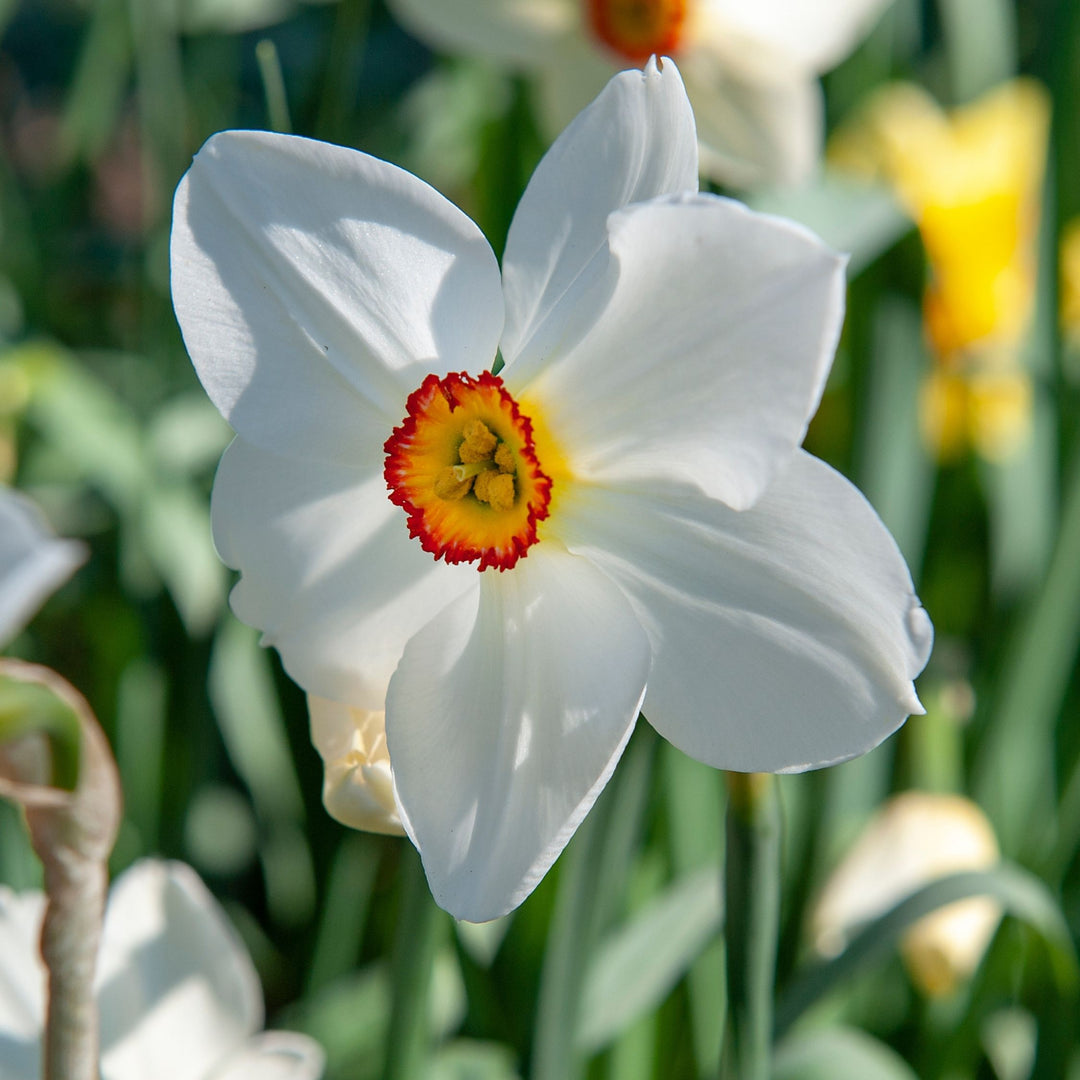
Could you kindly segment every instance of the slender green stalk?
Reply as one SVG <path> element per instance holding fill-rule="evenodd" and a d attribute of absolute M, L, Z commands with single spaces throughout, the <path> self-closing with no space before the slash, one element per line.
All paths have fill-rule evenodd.
<path fill-rule="evenodd" d="M 324 73 L 324 78 L 314 130 L 317 137 L 351 146 L 350 121 L 355 114 L 357 94 L 372 7 L 371 0 L 340 0 L 337 6 Z"/>
<path fill-rule="evenodd" d="M 587 1048 L 582 1041 L 582 1004 L 586 972 L 597 940 L 613 917 L 640 834 L 640 824 L 649 793 L 652 764 L 658 740 L 653 730 L 639 723 L 614 778 L 578 830 L 561 859 L 559 888 L 548 937 L 541 977 L 533 1044 L 532 1080 L 573 1080 L 581 1074 Z"/>
<path fill-rule="evenodd" d="M 729 1033 L 726 1054 L 734 1062 L 733 1075 L 740 1080 L 770 1080 L 771 1070 L 773 1004 L 780 898 L 780 820 L 775 778 L 769 775 L 728 773 L 729 802 L 725 867 L 726 927 Z"/>
<path fill-rule="evenodd" d="M 595 905 L 597 897 L 597 868 L 601 860 L 607 804 L 606 800 L 601 800 L 583 822 L 561 859 L 559 887 L 542 967 L 533 1045 L 532 1080 L 573 1080 L 581 1073 L 581 1061 L 574 1044 L 584 980 L 585 960 L 595 939 Z"/>
<path fill-rule="evenodd" d="M 431 897 L 418 855 L 411 847 L 403 845 L 402 869 L 403 890 L 396 936 L 393 969 L 393 998 L 382 1080 L 411 1080 L 424 1074 L 431 1039 L 430 1016 L 430 989 L 434 959 L 446 919 Z"/>
<path fill-rule="evenodd" d="M 255 54 L 263 85 L 269 123 L 273 131 L 283 133 L 292 133 L 292 124 L 287 99 L 282 69 L 277 49 L 272 40 L 265 38 L 256 43 Z"/>

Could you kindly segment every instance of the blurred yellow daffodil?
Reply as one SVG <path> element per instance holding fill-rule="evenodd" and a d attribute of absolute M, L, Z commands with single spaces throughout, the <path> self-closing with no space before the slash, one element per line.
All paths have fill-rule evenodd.
<path fill-rule="evenodd" d="M 924 297 L 924 324 L 938 368 L 927 379 L 920 404 L 926 441 L 944 458 L 954 457 L 969 445 L 991 460 L 1005 459 L 1022 443 L 1030 425 L 1032 390 L 1029 374 L 1020 366 L 1019 352 L 1031 320 L 1036 288 L 1038 223 L 1049 126 L 1050 100 L 1040 83 L 1019 78 L 998 87 L 971 104 L 945 113 L 925 91 L 909 83 L 887 87 L 874 96 L 853 124 L 838 134 L 830 149 L 830 161 L 841 169 L 889 182 L 917 224 L 931 269 Z"/>
<path fill-rule="evenodd" d="M 827 882 L 812 917 L 813 933 L 818 951 L 827 956 L 839 953 L 860 926 L 879 916 L 926 884 L 952 873 L 989 868 L 998 862 L 999 850 L 992 827 L 978 806 L 962 796 L 911 791 L 892 797 L 870 821 Z M 941 907 L 913 924 L 901 942 L 902 957 L 913 981 L 927 996 L 947 995 L 975 971 L 1002 915 L 998 903 L 987 897 L 974 897 Z"/>
<path fill-rule="evenodd" d="M 1026 371 L 1016 366 L 998 368 L 973 365 L 969 370 L 955 370 L 942 366 L 934 369 L 924 378 L 920 391 L 919 414 L 923 435 L 927 445 L 935 449 L 942 460 L 955 460 L 970 446 L 986 460 L 1000 462 L 1009 458 L 1022 444 L 1030 429 L 1033 391 L 1031 377 Z"/>
<path fill-rule="evenodd" d="M 1080 346 L 1080 217 L 1075 217 L 1067 224 L 1061 236 L 1059 251 L 1060 279 L 1060 314 L 1062 327 L 1066 337 L 1071 344 Z"/>

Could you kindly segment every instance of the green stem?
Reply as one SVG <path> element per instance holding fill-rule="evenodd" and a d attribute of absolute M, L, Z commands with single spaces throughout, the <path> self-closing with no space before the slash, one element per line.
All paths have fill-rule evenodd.
<path fill-rule="evenodd" d="M 561 858 L 559 886 L 542 967 L 533 1044 L 532 1080 L 575 1080 L 581 1073 L 581 1060 L 573 1043 L 584 981 L 585 961 L 595 940 L 598 866 L 602 858 L 606 802 L 596 805 L 580 827 Z"/>
<path fill-rule="evenodd" d="M 281 64 L 277 50 L 272 40 L 265 38 L 258 42 L 255 48 L 255 55 L 263 85 L 269 123 L 272 130 L 281 133 L 292 133 L 292 126 Z"/>
<path fill-rule="evenodd" d="M 609 923 L 623 895 L 627 873 L 637 847 L 641 822 L 649 796 L 652 762 L 659 738 L 647 724 L 639 723 L 612 782 L 600 796 L 560 859 L 558 891 L 549 931 L 541 975 L 533 1044 L 532 1080 L 576 1080 L 583 1070 L 585 1052 L 580 1037 L 583 992 L 586 970 L 598 939 Z"/>
<path fill-rule="evenodd" d="M 358 88 L 372 7 L 371 0 L 340 0 L 337 7 L 327 58 L 319 108 L 314 127 L 317 138 L 353 146 L 349 122 L 355 113 Z"/>
<path fill-rule="evenodd" d="M 403 895 L 395 942 L 392 1005 L 382 1080 L 411 1080 L 424 1074 L 431 1040 L 430 1015 L 430 988 L 434 959 L 444 926 L 444 916 L 431 897 L 419 857 L 412 847 L 403 845 L 402 869 Z"/>
<path fill-rule="evenodd" d="M 727 967 L 730 1027 L 727 1053 L 734 1061 L 733 1074 L 740 1080 L 770 1080 L 773 1006 L 780 896 L 780 816 L 774 778 L 765 774 L 732 774 L 728 774 L 729 801 L 725 870 Z"/>

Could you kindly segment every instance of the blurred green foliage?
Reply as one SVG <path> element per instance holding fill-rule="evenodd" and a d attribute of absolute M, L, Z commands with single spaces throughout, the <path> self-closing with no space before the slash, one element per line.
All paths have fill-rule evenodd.
<path fill-rule="evenodd" d="M 216 129 L 285 128 L 359 148 L 413 169 L 473 215 L 500 252 L 516 201 L 542 150 L 526 83 L 475 62 L 431 56 L 371 0 L 3 0 L 0 24 L 0 478 L 33 494 L 61 533 L 87 541 L 93 557 L 14 644 L 13 653 L 54 667 L 86 694 L 112 740 L 128 801 L 113 870 L 150 851 L 191 861 L 226 905 L 260 967 L 273 1024 L 307 1030 L 326 1046 L 333 1077 L 677 1079 L 717 1074 L 725 1009 L 722 894 L 723 779 L 639 729 L 614 779 L 554 869 L 515 915 L 486 927 L 456 926 L 433 906 L 408 843 L 348 832 L 321 809 L 321 766 L 308 738 L 304 697 L 226 608 L 229 580 L 210 544 L 208 497 L 215 463 L 230 434 L 196 383 L 173 318 L 167 282 L 170 197 L 193 152 Z M 1053 139 L 1042 214 L 1035 434 L 1021 459 L 996 466 L 969 457 L 938 467 L 918 438 L 918 385 L 929 364 L 919 311 L 925 264 L 918 238 L 891 196 L 831 179 L 801 193 L 759 193 L 756 205 L 803 220 L 852 254 L 848 320 L 836 367 L 807 445 L 859 482 L 899 541 L 939 634 L 920 692 L 929 714 L 864 759 L 820 773 L 779 779 L 783 824 L 776 1080 L 1080 1078 L 1074 948 L 1080 933 L 1080 678 L 1080 368 L 1057 331 L 1056 239 L 1080 208 L 1080 4 L 1050 0 L 897 0 L 870 38 L 825 81 L 830 126 L 838 125 L 884 79 L 911 78 L 953 104 L 1018 71 L 1038 77 L 1054 95 Z M 925 1000 L 907 980 L 892 943 L 929 900 L 923 893 L 867 930 L 838 960 L 818 967 L 806 928 L 809 905 L 859 827 L 890 792 L 909 786 L 967 792 L 989 812 L 1008 861 L 1002 870 L 931 886 L 930 906 L 974 890 L 995 894 L 1009 912 L 975 978 L 944 1000 Z M 0 806 L 0 881 L 28 887 L 38 873 L 14 812 Z"/>

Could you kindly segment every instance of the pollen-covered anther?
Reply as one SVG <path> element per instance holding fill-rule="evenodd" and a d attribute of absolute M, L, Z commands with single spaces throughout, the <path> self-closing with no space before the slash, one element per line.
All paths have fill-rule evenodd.
<path fill-rule="evenodd" d="M 461 373 L 429 378 L 408 398 L 406 418 L 387 441 L 385 474 L 392 501 L 406 510 L 410 535 L 419 540 L 425 550 L 449 562 L 478 561 L 480 569 L 511 567 L 537 539 L 537 523 L 547 517 L 552 483 L 537 461 L 530 419 L 523 414 L 498 377 L 486 372 L 477 378 Z"/>
<path fill-rule="evenodd" d="M 462 498 L 469 493 L 473 486 L 474 474 L 466 474 L 461 466 L 446 466 L 437 475 L 434 482 L 434 491 L 437 497 L 444 500 L 454 501 Z"/>
<path fill-rule="evenodd" d="M 507 473 L 487 471 L 477 476 L 474 486 L 474 493 L 477 499 L 488 504 L 495 510 L 506 511 L 512 508 L 515 500 L 515 489 L 513 476 Z"/>
<path fill-rule="evenodd" d="M 464 463 L 470 463 L 491 460 L 498 444 L 497 438 L 481 420 L 473 420 L 463 428 L 464 439 L 459 449 L 460 460 Z"/>

